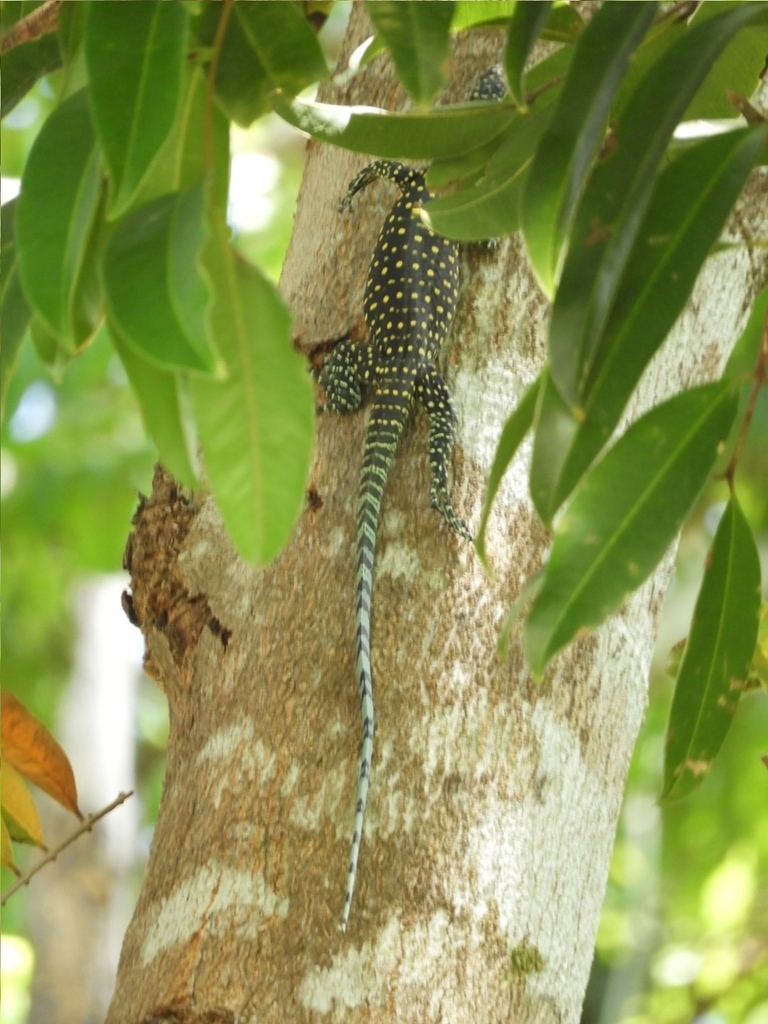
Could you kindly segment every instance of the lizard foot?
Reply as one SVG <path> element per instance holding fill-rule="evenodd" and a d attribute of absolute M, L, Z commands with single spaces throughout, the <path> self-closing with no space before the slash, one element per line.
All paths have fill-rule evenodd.
<path fill-rule="evenodd" d="M 437 488 L 433 487 L 431 493 L 431 507 L 440 512 L 446 524 L 459 536 L 471 542 L 473 538 L 465 521 L 457 516 L 454 511 L 451 503 L 446 493 L 440 493 Z"/>

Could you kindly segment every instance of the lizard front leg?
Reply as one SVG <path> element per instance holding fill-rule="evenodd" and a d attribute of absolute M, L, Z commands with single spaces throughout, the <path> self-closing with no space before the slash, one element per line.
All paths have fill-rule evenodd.
<path fill-rule="evenodd" d="M 430 495 L 432 507 L 438 510 L 449 527 L 460 536 L 471 541 L 472 537 L 466 523 L 455 514 L 450 498 L 448 487 L 448 467 L 454 440 L 456 419 L 447 385 L 436 369 L 431 366 L 419 375 L 416 384 L 416 396 L 430 418 L 431 424 L 429 438 L 429 458 L 432 475 L 432 482 Z"/>
<path fill-rule="evenodd" d="M 341 341 L 325 360 L 320 371 L 313 371 L 313 377 L 322 386 L 327 398 L 328 405 L 333 412 L 344 414 L 356 411 L 365 400 L 369 382 L 372 378 L 372 364 L 373 354 L 371 345 Z"/>

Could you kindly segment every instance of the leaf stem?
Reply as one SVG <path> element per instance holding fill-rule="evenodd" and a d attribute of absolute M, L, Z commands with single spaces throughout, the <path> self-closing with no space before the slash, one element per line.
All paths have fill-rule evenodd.
<path fill-rule="evenodd" d="M 212 170 L 212 148 L 214 87 L 220 54 L 224 37 L 233 6 L 232 0 L 224 0 L 224 6 L 216 30 L 212 46 L 213 55 L 209 69 L 206 90 L 204 141 L 204 164 L 206 169 L 210 174 Z"/>

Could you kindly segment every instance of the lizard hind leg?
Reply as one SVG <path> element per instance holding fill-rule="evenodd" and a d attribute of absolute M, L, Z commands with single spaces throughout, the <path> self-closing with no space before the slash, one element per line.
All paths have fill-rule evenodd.
<path fill-rule="evenodd" d="M 448 468 L 454 440 L 456 419 L 447 386 L 437 370 L 432 367 L 418 379 L 416 389 L 417 398 L 429 416 L 431 422 L 429 438 L 429 458 L 432 475 L 430 498 L 432 507 L 439 511 L 447 525 L 458 535 L 469 541 L 473 539 L 466 523 L 454 513 L 448 486 Z"/>

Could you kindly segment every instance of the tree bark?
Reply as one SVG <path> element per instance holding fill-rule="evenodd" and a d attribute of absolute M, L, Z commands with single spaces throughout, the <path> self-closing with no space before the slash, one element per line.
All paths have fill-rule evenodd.
<path fill-rule="evenodd" d="M 541 686 L 533 684 L 515 631 L 506 661 L 497 658 L 496 642 L 505 614 L 544 555 L 548 540 L 527 499 L 527 446 L 508 473 L 491 520 L 488 547 L 495 574 L 488 578 L 471 548 L 447 532 L 429 505 L 426 420 L 418 413 L 403 438 L 384 502 L 374 590 L 373 667 L 378 720 L 371 790 L 350 928 L 339 933 L 361 732 L 354 661 L 354 558 L 356 498 L 367 413 L 349 417 L 321 415 L 306 508 L 285 551 L 267 568 L 255 572 L 236 558 L 210 498 L 185 497 L 161 471 L 138 512 L 128 552 L 135 612 L 146 635 L 148 667 L 168 695 L 171 723 L 165 788 L 146 877 L 125 944 L 108 1022 L 456 1021 L 577 1022 L 586 984 L 627 768 L 646 703 L 648 665 L 673 555 L 604 627 L 560 655 Z M 466 283 L 444 365 L 459 417 L 453 493 L 456 511 L 477 526 L 484 484 L 503 422 L 542 365 L 548 308 L 530 273 L 519 236 L 491 250 L 471 249 L 464 258 Z M 348 216 L 337 214 L 339 198 L 364 158 L 311 143 L 281 288 L 294 316 L 295 345 L 303 354 L 344 335 L 363 337 L 362 290 L 373 241 L 394 195 L 384 184 L 370 188 Z M 710 259 L 689 307 L 649 371 L 630 416 L 679 389 L 716 376 L 765 276 L 765 259 L 748 246 Z M 357 80 L 327 87 L 323 99 L 398 107 L 404 102 L 385 60 L 378 57 Z M 449 99 L 463 98 L 500 49 L 497 35 L 461 41 Z M 765 231 L 765 177 L 756 179 L 732 230 L 740 237 Z M 341 64 L 365 34 L 364 15 L 356 4 Z"/>

